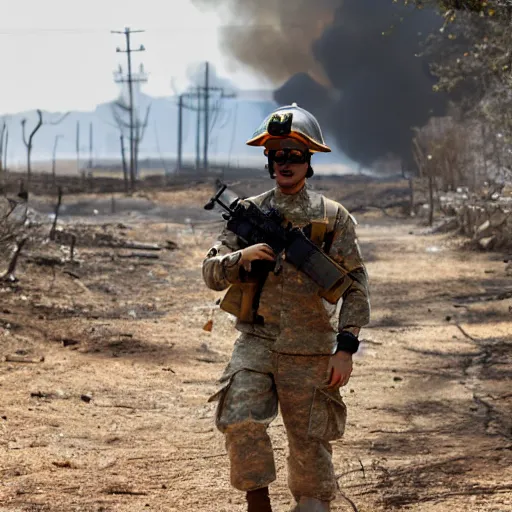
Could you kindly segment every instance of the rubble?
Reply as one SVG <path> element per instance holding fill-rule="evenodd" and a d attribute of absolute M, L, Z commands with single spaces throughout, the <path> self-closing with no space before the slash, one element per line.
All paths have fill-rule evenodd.
<path fill-rule="evenodd" d="M 472 239 L 478 247 L 484 250 L 504 250 L 512 248 L 512 197 L 497 197 L 491 201 L 469 197 L 465 191 L 461 190 L 453 193 L 447 193 L 440 198 L 443 212 L 449 211 L 452 215 L 441 224 L 436 230 L 440 232 L 458 229 L 459 233 Z"/>

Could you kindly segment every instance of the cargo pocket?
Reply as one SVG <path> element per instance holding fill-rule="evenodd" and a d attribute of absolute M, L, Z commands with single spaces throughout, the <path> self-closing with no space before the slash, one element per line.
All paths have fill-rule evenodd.
<path fill-rule="evenodd" d="M 347 409 L 338 391 L 327 391 L 316 387 L 310 411 L 308 434 L 311 437 L 325 441 L 330 441 L 338 439 L 343 436 L 345 428 L 347 413 Z"/>
<path fill-rule="evenodd" d="M 250 370 L 242 369 L 230 376 L 229 381 L 225 382 L 223 387 L 210 398 L 209 402 L 218 401 L 215 421 L 217 429 L 224 433 L 230 427 L 236 428 L 251 423 L 256 423 L 267 426 L 277 416 L 277 397 L 273 380 L 270 375 Z"/>
<path fill-rule="evenodd" d="M 221 425 L 220 422 L 221 415 L 224 407 L 224 402 L 227 392 L 231 385 L 233 376 L 219 389 L 219 390 L 208 399 L 208 403 L 217 402 L 217 406 L 215 416 L 215 424 L 218 430 L 222 431 L 223 433 L 224 429 Z"/>
<path fill-rule="evenodd" d="M 219 406 L 227 390 L 231 384 L 232 380 L 235 375 L 239 370 L 233 370 L 231 361 L 225 368 L 220 378 L 217 382 L 222 386 L 212 395 L 208 398 L 207 403 L 219 402 Z"/>

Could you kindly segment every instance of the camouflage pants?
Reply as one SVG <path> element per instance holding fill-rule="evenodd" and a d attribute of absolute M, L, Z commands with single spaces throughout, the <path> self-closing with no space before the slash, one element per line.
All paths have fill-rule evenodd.
<path fill-rule="evenodd" d="M 329 356 L 308 356 L 286 355 L 272 352 L 270 341 L 244 333 L 236 343 L 232 358 L 222 379 L 228 382 L 218 394 L 219 401 L 216 418 L 217 428 L 224 433 L 231 467 L 231 483 L 237 489 L 246 491 L 268 486 L 276 477 L 273 451 L 267 428 L 277 415 L 279 405 L 287 434 L 289 451 L 288 462 L 288 482 L 290 490 L 296 499 L 305 496 L 327 501 L 334 499 L 337 486 L 332 461 L 332 451 L 329 441 L 340 438 L 343 434 L 346 420 L 346 408 L 338 391 L 328 391 L 324 389 Z"/>

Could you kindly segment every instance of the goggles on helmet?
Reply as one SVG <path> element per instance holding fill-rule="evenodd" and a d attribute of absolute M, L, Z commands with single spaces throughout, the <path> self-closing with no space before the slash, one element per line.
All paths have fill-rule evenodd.
<path fill-rule="evenodd" d="M 272 150 L 265 150 L 265 154 L 269 159 L 269 160 L 278 164 L 283 164 L 287 163 L 296 164 L 301 164 L 305 163 L 309 161 L 309 151 L 305 150 L 297 149 L 292 149 L 284 148 L 286 149 Z"/>

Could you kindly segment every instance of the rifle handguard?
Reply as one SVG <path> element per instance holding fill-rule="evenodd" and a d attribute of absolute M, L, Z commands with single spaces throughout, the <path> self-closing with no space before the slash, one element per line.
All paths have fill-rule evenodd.
<path fill-rule="evenodd" d="M 297 230 L 296 235 L 289 246 L 286 250 L 286 261 L 293 264 L 296 268 L 304 273 L 314 281 L 321 289 L 326 291 L 337 289 L 341 284 L 345 278 L 346 274 L 341 267 L 320 249 L 299 230 Z"/>

